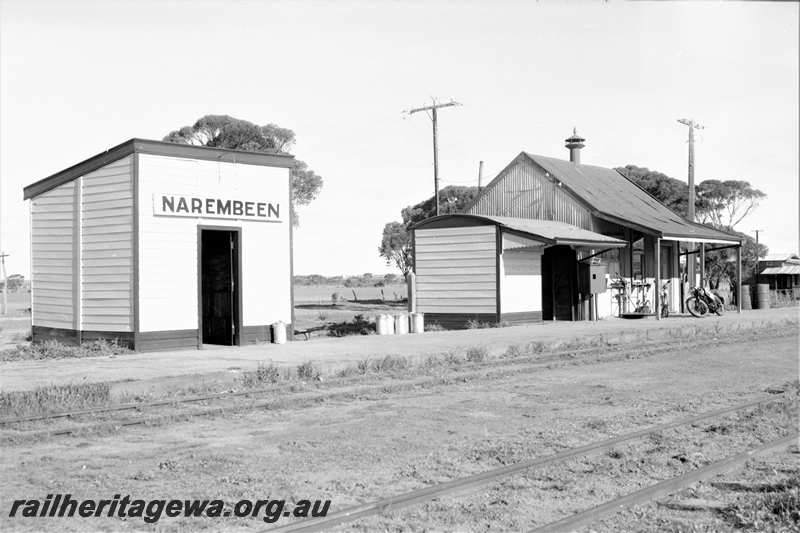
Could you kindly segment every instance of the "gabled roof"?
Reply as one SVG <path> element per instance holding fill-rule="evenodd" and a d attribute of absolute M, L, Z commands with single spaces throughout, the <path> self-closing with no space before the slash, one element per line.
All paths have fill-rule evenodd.
<path fill-rule="evenodd" d="M 573 162 L 522 152 L 525 156 L 541 167 L 575 196 L 589 206 L 595 216 L 623 225 L 645 228 L 663 237 L 688 241 L 704 241 L 740 243 L 740 237 L 699 224 L 691 222 L 676 214 L 615 170 L 597 166 L 571 163 Z"/>
<path fill-rule="evenodd" d="M 72 166 L 27 186 L 23 190 L 25 200 L 29 199 L 134 153 L 141 153 L 204 160 L 208 160 L 290 168 L 294 166 L 294 156 L 288 154 L 252 152 L 174 143 L 136 138 L 133 138 Z"/>
<path fill-rule="evenodd" d="M 449 219 L 455 221 L 462 217 L 467 220 L 485 222 L 513 231 L 525 234 L 536 240 L 552 245 L 599 246 L 610 248 L 623 247 L 627 245 L 626 241 L 580 228 L 563 222 L 523 218 L 462 214 L 448 214 L 428 218 L 412 226 L 412 229 L 421 229 L 429 225 L 435 225 Z"/>
<path fill-rule="evenodd" d="M 761 258 L 761 261 L 769 261 L 792 262 L 796 262 L 800 261 L 800 257 L 796 254 L 782 253 L 774 253 L 768 254 L 765 257 Z"/>

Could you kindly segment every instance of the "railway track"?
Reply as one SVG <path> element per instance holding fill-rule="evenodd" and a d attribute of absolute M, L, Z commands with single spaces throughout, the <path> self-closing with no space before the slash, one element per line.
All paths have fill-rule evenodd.
<path fill-rule="evenodd" d="M 439 386 L 444 383 L 466 381 L 477 379 L 495 379 L 523 373 L 533 373 L 570 365 L 586 365 L 667 354 L 686 347 L 696 349 L 723 344 L 758 343 L 750 334 L 727 337 L 724 342 L 716 339 L 703 340 L 639 343 L 635 345 L 606 346 L 564 350 L 464 364 L 447 368 L 445 374 L 432 376 L 428 375 L 407 379 L 377 375 L 369 375 L 317 384 L 314 390 L 297 390 L 297 384 L 233 392 L 219 393 L 154 401 L 123 404 L 21 417 L 0 419 L 0 438 L 7 441 L 36 439 L 151 424 L 169 423 L 182 418 L 205 417 L 259 409 L 274 410 L 308 404 Z M 377 383 L 359 385 L 365 377 L 379 379 Z M 116 415 L 131 412 L 138 416 L 120 418 Z M 47 429 L 27 429 L 31 426 L 48 425 Z M 213 401 L 220 404 L 214 407 L 206 406 Z M 64 421 L 69 425 L 58 427 Z M 90 419 L 82 424 L 81 419 Z"/>
<path fill-rule="evenodd" d="M 446 496 L 462 496 L 515 474 L 583 456 L 600 454 L 616 447 L 661 431 L 687 426 L 715 418 L 764 406 L 778 400 L 772 397 L 694 415 L 686 418 L 649 427 L 629 433 L 546 456 L 540 457 L 386 498 L 369 503 L 351 507 L 324 517 L 302 520 L 279 527 L 261 530 L 265 533 L 294 533 L 324 531 L 339 525 L 401 509 Z M 742 466 L 750 458 L 789 446 L 798 439 L 798 432 L 757 446 L 673 478 L 658 482 L 635 492 L 617 497 L 598 506 L 576 513 L 561 520 L 537 527 L 534 532 L 571 531 L 595 521 L 603 516 L 633 505 L 645 503 L 651 500 L 677 491 L 693 483 Z"/>

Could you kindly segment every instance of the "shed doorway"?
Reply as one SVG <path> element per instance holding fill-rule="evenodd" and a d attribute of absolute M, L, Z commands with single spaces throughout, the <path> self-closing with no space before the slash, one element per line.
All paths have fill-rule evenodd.
<path fill-rule="evenodd" d="M 239 287 L 240 257 L 239 230 L 205 229 L 200 228 L 199 271 L 200 287 L 199 292 L 200 344 L 227 345 L 239 345 L 241 311 Z"/>
<path fill-rule="evenodd" d="M 569 321 L 575 319 L 574 314 L 576 299 L 577 267 L 577 258 L 575 250 L 568 246 L 559 245 L 545 248 L 542 258 L 542 320 L 562 320 Z"/>

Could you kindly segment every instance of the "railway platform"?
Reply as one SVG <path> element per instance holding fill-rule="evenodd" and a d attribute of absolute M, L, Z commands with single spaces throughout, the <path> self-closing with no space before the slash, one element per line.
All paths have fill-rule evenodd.
<path fill-rule="evenodd" d="M 760 329 L 782 327 L 800 332 L 800 310 L 796 307 L 728 313 L 724 316 L 699 319 L 688 317 L 671 317 L 658 321 L 652 318 L 640 320 L 608 319 L 596 322 L 552 322 L 500 328 L 429 332 L 417 335 L 383 336 L 356 336 L 341 338 L 321 338 L 278 345 L 266 344 L 237 347 L 216 347 L 199 350 L 168 351 L 73 359 L 0 362 L 0 391 L 30 390 L 37 387 L 55 384 L 106 382 L 114 384 L 114 390 L 135 393 L 175 387 L 200 386 L 206 383 L 235 382 L 242 372 L 254 370 L 262 363 L 291 368 L 310 361 L 325 374 L 361 361 L 389 356 L 404 356 L 415 360 L 451 352 L 462 353 L 471 348 L 485 348 L 489 355 L 500 355 L 511 346 L 540 342 L 542 349 L 556 349 L 560 346 L 636 343 L 706 335 L 719 336 L 731 332 L 751 331 L 758 336 Z"/>

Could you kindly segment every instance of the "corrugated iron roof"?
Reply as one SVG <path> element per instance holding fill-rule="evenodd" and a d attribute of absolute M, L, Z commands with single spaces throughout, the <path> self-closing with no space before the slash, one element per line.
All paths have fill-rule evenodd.
<path fill-rule="evenodd" d="M 800 257 L 795 254 L 785 253 L 774 253 L 768 254 L 765 257 L 761 258 L 761 261 L 771 261 L 790 262 L 794 263 L 800 261 Z"/>
<path fill-rule="evenodd" d="M 448 218 L 464 217 L 470 219 L 484 220 L 507 229 L 523 233 L 543 242 L 550 244 L 576 245 L 612 247 L 623 247 L 627 245 L 626 241 L 597 233 L 569 224 L 556 221 L 510 217 L 462 214 L 451 214 L 429 218 L 420 222 L 413 226 L 414 229 L 423 227 L 433 222 Z"/>
<path fill-rule="evenodd" d="M 628 222 L 660 233 L 665 236 L 713 240 L 725 242 L 740 242 L 740 237 L 691 222 L 676 214 L 615 170 L 591 165 L 577 164 L 567 161 L 523 152 L 526 156 L 542 167 L 557 180 L 595 210 L 598 216 L 623 223 Z"/>
<path fill-rule="evenodd" d="M 490 219 L 506 228 L 551 240 L 556 244 L 583 244 L 602 245 L 612 247 L 622 247 L 627 245 L 626 241 L 597 233 L 566 223 L 555 221 L 510 217 L 486 216 L 482 218 Z"/>
<path fill-rule="evenodd" d="M 760 273 L 763 275 L 800 275 L 800 264 L 788 264 L 777 267 L 770 267 L 765 269 Z"/>

